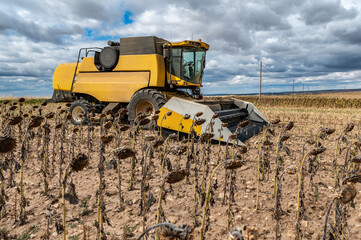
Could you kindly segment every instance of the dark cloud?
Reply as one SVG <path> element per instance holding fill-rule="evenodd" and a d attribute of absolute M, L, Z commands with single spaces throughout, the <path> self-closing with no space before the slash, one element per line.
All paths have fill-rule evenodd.
<path fill-rule="evenodd" d="M 279 40 L 274 42 L 266 43 L 264 44 L 264 48 L 267 52 L 271 54 L 275 54 L 279 55 L 286 54 L 288 53 L 297 51 L 298 47 L 297 45 L 290 43 L 287 41 Z"/>
<path fill-rule="evenodd" d="M 342 51 L 338 50 L 333 52 L 327 56 L 326 60 L 321 63 L 326 68 L 327 68 L 328 72 L 336 72 L 334 71 L 342 72 L 351 71 L 360 69 L 361 57 L 361 56 L 359 52 L 355 52 L 354 49 L 349 49 Z"/>
<path fill-rule="evenodd" d="M 358 25 L 354 25 L 342 26 L 343 25 L 338 26 L 333 29 L 332 28 L 332 33 L 336 38 L 340 39 L 340 40 L 350 44 L 360 44 L 361 42 L 361 23 L 356 24 Z"/>
<path fill-rule="evenodd" d="M 357 13 L 356 9 L 347 9 L 342 6 L 340 0 L 319 0 L 315 1 L 309 1 L 305 4 L 301 10 L 301 16 L 307 25 L 311 25 L 318 24 L 327 23 L 333 20 L 339 20 L 348 19 L 356 17 Z"/>
<path fill-rule="evenodd" d="M 242 11 L 243 15 L 242 19 L 245 23 L 245 25 L 248 25 L 249 29 L 257 31 L 265 31 L 285 29 L 289 29 L 290 26 L 282 16 L 278 15 L 273 9 L 266 5 L 254 4 L 248 4 L 248 6 Z"/>
<path fill-rule="evenodd" d="M 67 4 L 69 4 L 69 9 L 72 13 L 73 14 L 79 18 L 94 19 L 100 20 L 103 21 L 110 21 L 115 18 L 120 17 L 118 16 L 111 16 L 105 7 L 106 6 L 102 3 L 104 2 L 96 1 L 71 1 Z"/>
<path fill-rule="evenodd" d="M 79 25 L 75 24 L 71 26 L 64 26 L 66 25 L 60 27 L 56 26 L 48 26 L 47 23 L 39 22 L 35 22 L 29 19 L 26 19 L 20 16 L 13 15 L 11 16 L 4 12 L 0 10 L 0 33 L 7 34 L 14 34 L 27 37 L 31 41 L 38 41 L 50 42 L 58 44 L 63 43 L 64 38 L 69 37 L 73 35 L 82 34 L 86 32 Z"/>
<path fill-rule="evenodd" d="M 279 15 L 283 16 L 287 16 L 295 12 L 298 12 L 298 8 L 302 5 L 304 4 L 305 0 L 263 0 L 262 2 L 263 4 L 267 4 L 271 9 Z"/>
<path fill-rule="evenodd" d="M 45 2 L 42 0 L 34 0 L 30 1 L 16 0 L 12 0 L 11 3 L 16 6 L 16 9 L 23 9 L 43 18 L 54 20 L 63 21 L 78 21 L 79 23 L 83 22 L 87 20 L 97 20 L 108 23 L 113 23 L 117 21 L 122 17 L 124 13 L 123 4 L 117 1 L 109 0 L 97 1 L 99 0 L 73 0 L 51 1 Z"/>

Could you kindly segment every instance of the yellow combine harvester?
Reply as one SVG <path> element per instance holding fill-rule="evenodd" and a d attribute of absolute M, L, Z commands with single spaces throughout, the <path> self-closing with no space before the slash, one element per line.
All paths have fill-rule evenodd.
<path fill-rule="evenodd" d="M 202 41 L 171 42 L 152 36 L 150 37 L 139 37 L 121 38 L 119 42 L 108 41 L 108 46 L 103 48 L 83 48 L 79 50 L 77 63 L 67 63 L 61 64 L 56 68 L 53 78 L 53 101 L 57 102 L 64 101 L 69 101 L 73 102 L 69 110 L 72 115 L 71 121 L 75 124 L 84 124 L 88 121 L 85 115 L 93 108 L 97 113 L 127 107 L 129 121 L 134 120 L 139 113 L 151 114 L 156 110 L 160 109 L 158 125 L 172 131 L 178 131 L 180 122 L 184 127 L 180 129 L 181 132 L 188 133 L 193 122 L 194 115 L 198 112 L 203 112 L 202 118 L 208 120 L 196 129 L 197 135 L 204 133 L 213 115 L 218 112 L 220 117 L 215 120 L 213 128 L 214 140 L 227 141 L 229 136 L 236 130 L 238 123 L 247 119 L 252 123 L 238 135 L 239 144 L 255 134 L 268 122 L 258 110 L 250 103 L 234 99 L 225 101 L 203 101 L 200 92 L 202 85 L 203 70 L 205 66 L 206 52 L 210 46 Z M 172 115 L 163 119 L 164 114 L 172 110 Z M 190 119 L 182 119 L 187 114 L 191 115 Z M 228 123 L 228 127 L 222 128 L 222 123 Z"/>

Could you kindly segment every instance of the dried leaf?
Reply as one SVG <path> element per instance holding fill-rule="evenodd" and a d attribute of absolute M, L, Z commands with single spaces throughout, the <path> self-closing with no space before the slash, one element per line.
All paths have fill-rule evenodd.
<path fill-rule="evenodd" d="M 248 126 L 250 122 L 249 120 L 245 120 L 241 122 L 238 124 L 238 127 L 244 128 Z"/>
<path fill-rule="evenodd" d="M 286 135 L 282 135 L 280 138 L 281 143 L 282 142 L 286 141 L 291 137 L 289 135 L 285 134 Z"/>
<path fill-rule="evenodd" d="M 345 132 L 349 132 L 353 130 L 355 125 L 353 124 L 355 123 L 351 122 L 347 124 L 345 128 Z"/>
<path fill-rule="evenodd" d="M 351 175 L 343 179 L 342 183 L 343 185 L 349 183 L 354 183 L 361 182 L 361 175 L 359 174 L 355 174 Z"/>
<path fill-rule="evenodd" d="M 245 160 L 237 159 L 229 159 L 225 161 L 225 163 L 224 168 L 228 170 L 236 169 L 241 167 L 245 165 L 246 163 L 246 161 Z"/>
<path fill-rule="evenodd" d="M 275 136 L 275 133 L 273 129 L 268 128 L 267 131 L 273 136 Z"/>
<path fill-rule="evenodd" d="M 206 119 L 200 118 L 195 120 L 195 124 L 198 126 L 201 125 L 206 122 Z"/>
<path fill-rule="evenodd" d="M 313 148 L 310 153 L 312 155 L 318 155 L 324 152 L 326 149 L 325 147 L 316 147 L 318 148 Z"/>
<path fill-rule="evenodd" d="M 359 155 L 355 155 L 357 156 L 353 156 L 351 161 L 355 163 L 361 163 L 361 156 Z"/>
<path fill-rule="evenodd" d="M 200 137 L 200 142 L 203 143 L 204 143 L 213 138 L 214 134 L 212 133 L 203 133 Z"/>
<path fill-rule="evenodd" d="M 291 151 L 290 150 L 287 146 L 283 146 L 283 150 L 285 151 L 288 156 L 292 155 L 291 154 Z"/>
<path fill-rule="evenodd" d="M 272 119 L 270 122 L 270 123 L 275 125 L 276 124 L 280 123 L 280 119 L 278 118 L 274 118 L 276 119 Z"/>
<path fill-rule="evenodd" d="M 290 121 L 285 127 L 286 132 L 287 131 L 290 130 L 294 127 L 294 122 Z"/>

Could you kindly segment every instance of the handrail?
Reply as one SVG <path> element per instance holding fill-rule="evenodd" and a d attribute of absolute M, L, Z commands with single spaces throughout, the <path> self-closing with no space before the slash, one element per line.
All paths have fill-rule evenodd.
<path fill-rule="evenodd" d="M 87 57 L 89 52 L 92 51 L 100 50 L 103 48 L 95 47 L 91 47 L 87 48 L 80 48 L 79 51 L 77 59 L 77 62 L 73 77 L 72 83 L 70 91 L 72 94 L 73 88 L 73 86 L 75 82 L 76 74 L 78 68 L 80 57 L 81 52 L 85 49 L 85 56 Z"/>

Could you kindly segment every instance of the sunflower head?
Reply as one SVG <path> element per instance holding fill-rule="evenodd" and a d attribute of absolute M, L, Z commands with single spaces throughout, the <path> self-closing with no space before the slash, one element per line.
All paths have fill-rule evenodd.
<path fill-rule="evenodd" d="M 43 117 L 39 116 L 32 116 L 32 118 L 29 124 L 29 128 L 30 130 L 38 127 L 42 124 L 43 120 Z"/>
<path fill-rule="evenodd" d="M 76 172 L 81 171 L 89 164 L 89 160 L 87 156 L 83 153 L 79 153 L 75 158 L 74 157 L 70 165 L 71 169 Z"/>
<path fill-rule="evenodd" d="M 6 153 L 11 151 L 15 149 L 16 145 L 16 140 L 14 138 L 7 136 L 1 136 L 0 139 L 0 153 Z"/>
<path fill-rule="evenodd" d="M 114 152 L 118 159 L 124 159 L 132 157 L 135 157 L 136 154 L 135 151 L 128 147 L 122 147 L 115 149 Z"/>
<path fill-rule="evenodd" d="M 182 181 L 185 177 L 189 175 L 189 172 L 183 169 L 181 170 L 173 171 L 171 172 L 164 178 L 166 183 L 173 184 Z"/>

